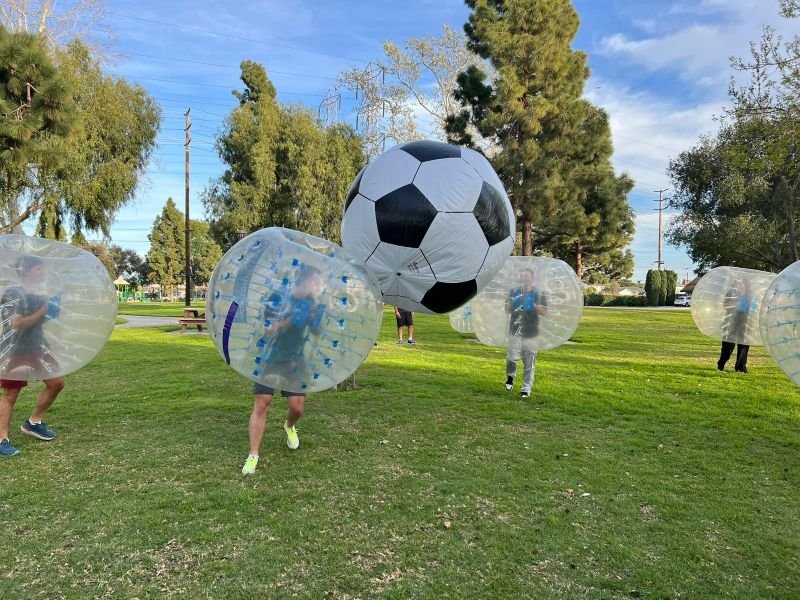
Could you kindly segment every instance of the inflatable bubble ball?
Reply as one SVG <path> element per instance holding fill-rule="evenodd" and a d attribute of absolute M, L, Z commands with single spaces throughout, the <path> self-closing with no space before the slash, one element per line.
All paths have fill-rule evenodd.
<path fill-rule="evenodd" d="M 470 302 L 449 313 L 449 319 L 451 327 L 456 331 L 460 333 L 473 333 L 472 314 Z"/>
<path fill-rule="evenodd" d="M 76 371 L 88 363 L 103 349 L 115 326 L 117 311 L 117 293 L 107 269 L 92 253 L 66 243 L 29 236 L 5 234 L 0 236 L 0 378 L 23 381 L 42 380 L 66 375 Z"/>
<path fill-rule="evenodd" d="M 800 385 L 800 262 L 796 262 L 780 272 L 765 293 L 760 313 L 760 328 L 762 339 L 768 351 L 777 364 L 795 384 Z"/>
<path fill-rule="evenodd" d="M 495 276 L 471 302 L 472 320 L 475 333 L 480 343 L 491 346 L 505 346 L 520 341 L 530 351 L 553 349 L 565 343 L 572 335 L 579 324 L 583 308 L 583 293 L 581 284 L 572 268 L 564 262 L 554 258 L 511 256 Z"/>
<path fill-rule="evenodd" d="M 213 342 L 225 361 L 236 371 L 252 380 L 277 390 L 306 393 L 329 389 L 344 380 L 358 368 L 366 358 L 379 334 L 383 309 L 377 284 L 364 266 L 334 243 L 306 234 L 283 228 L 267 228 L 253 233 L 238 242 L 226 253 L 215 270 L 209 283 L 206 313 Z"/>
<path fill-rule="evenodd" d="M 342 227 L 343 246 L 350 254 L 364 262 L 377 278 L 385 302 L 411 311 L 444 314 L 466 303 L 487 283 L 513 250 L 515 235 L 515 217 L 502 183 L 485 157 L 471 149 L 430 141 L 416 141 L 397 146 L 381 155 L 365 167 L 355 180 L 346 198 Z"/>
<path fill-rule="evenodd" d="M 722 266 L 712 269 L 699 280 L 692 294 L 691 303 L 691 313 L 696 326 L 704 335 L 719 340 L 738 344 L 763 345 L 759 325 L 759 312 L 766 291 L 777 276 L 772 273 L 735 267 Z"/>

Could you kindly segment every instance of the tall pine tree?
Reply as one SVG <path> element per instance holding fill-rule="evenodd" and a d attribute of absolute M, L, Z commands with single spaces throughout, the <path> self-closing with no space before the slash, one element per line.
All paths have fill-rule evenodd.
<path fill-rule="evenodd" d="M 585 54 L 570 47 L 579 26 L 579 18 L 569 0 L 465 0 L 472 11 L 465 28 L 472 50 L 491 62 L 497 73 L 492 86 L 487 83 L 485 74 L 474 66 L 460 76 L 457 98 L 466 108 L 447 122 L 451 141 L 470 144 L 469 125 L 474 125 L 482 136 L 496 143 L 498 152 L 491 157 L 506 186 L 522 227 L 523 255 L 533 254 L 533 225 L 557 219 L 559 211 L 577 211 L 582 192 L 573 175 L 582 150 L 582 125 L 587 118 L 590 105 L 581 98 L 584 84 L 589 74 Z"/>

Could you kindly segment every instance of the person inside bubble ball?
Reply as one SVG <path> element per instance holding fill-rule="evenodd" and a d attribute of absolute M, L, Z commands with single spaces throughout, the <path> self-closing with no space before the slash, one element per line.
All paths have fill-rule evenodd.
<path fill-rule="evenodd" d="M 45 270 L 42 260 L 35 256 L 23 255 L 15 265 L 22 285 L 7 288 L 0 299 L 0 321 L 2 328 L 0 335 L 0 369 L 5 376 L 0 382 L 3 393 L 0 402 L 0 455 L 12 456 L 20 452 L 9 442 L 9 432 L 15 404 L 21 389 L 28 385 L 28 380 L 38 371 L 52 372 L 55 376 L 44 379 L 45 389 L 40 393 L 31 416 L 21 426 L 22 432 L 45 441 L 52 441 L 57 436 L 42 420 L 46 413 L 64 387 L 64 378 L 57 375 L 59 366 L 45 339 L 43 327 L 47 320 L 57 318 L 59 309 L 59 297 L 49 297 L 45 292 Z"/>
<path fill-rule="evenodd" d="M 747 361 L 749 349 L 749 345 L 740 342 L 745 340 L 747 320 L 752 307 L 752 300 L 746 279 L 739 279 L 726 293 L 723 303 L 725 314 L 723 319 L 722 328 L 724 337 L 739 339 L 740 343 L 722 341 L 721 351 L 717 366 L 718 370 L 723 371 L 726 363 L 731 357 L 734 347 L 738 348 L 735 366 L 735 372 L 747 373 Z"/>
<path fill-rule="evenodd" d="M 308 333 L 318 334 L 321 330 L 324 305 L 318 302 L 324 287 L 322 276 L 317 268 L 305 265 L 300 271 L 292 289 L 273 292 L 267 300 L 264 309 L 264 359 L 266 366 L 265 373 L 288 376 L 304 368 L 303 351 Z M 266 424 L 267 416 L 275 390 L 260 383 L 253 383 L 254 405 L 249 422 L 250 452 L 242 470 L 243 475 L 253 475 L 259 459 L 259 450 Z M 300 442 L 295 426 L 303 414 L 306 394 L 298 391 L 282 390 L 282 395 L 287 398 L 288 414 L 283 427 L 287 437 L 287 446 L 292 450 L 298 449 Z"/>
<path fill-rule="evenodd" d="M 509 334 L 506 363 L 506 378 L 505 387 L 507 391 L 512 391 L 519 359 L 523 360 L 523 383 L 521 391 L 521 398 L 529 398 L 534 381 L 537 352 L 533 349 L 535 340 L 539 332 L 539 317 L 547 313 L 547 300 L 545 294 L 534 286 L 534 274 L 531 269 L 525 268 L 520 271 L 521 286 L 511 289 L 505 303 L 505 310 L 509 315 Z"/>

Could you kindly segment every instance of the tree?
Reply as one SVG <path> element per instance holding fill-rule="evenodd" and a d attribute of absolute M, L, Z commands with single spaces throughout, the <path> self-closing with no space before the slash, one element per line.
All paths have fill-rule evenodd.
<path fill-rule="evenodd" d="M 677 272 L 670 270 L 664 272 L 665 274 L 666 288 L 665 305 L 670 306 L 674 305 L 676 292 L 678 281 L 678 276 Z"/>
<path fill-rule="evenodd" d="M 101 242 L 85 242 L 77 245 L 91 253 L 101 262 L 108 272 L 112 280 L 115 280 L 119 275 L 109 247 L 105 244 Z"/>
<path fill-rule="evenodd" d="M 105 54 L 113 39 L 113 31 L 106 21 L 105 0 L 80 0 L 68 3 L 58 3 L 53 0 L 13 0 L 0 6 L 0 23 L 12 32 L 33 34 L 45 41 L 49 48 L 56 48 L 76 39 L 80 39 L 91 46 L 95 54 L 100 53 Z"/>
<path fill-rule="evenodd" d="M 456 116 L 448 119 L 448 134 L 452 142 L 471 144 L 475 141 L 468 128 L 473 125 L 481 135 L 496 143 L 498 152 L 491 159 L 502 178 L 521 223 L 523 255 L 532 255 L 534 226 L 558 221 L 563 224 L 580 217 L 582 196 L 587 192 L 573 175 L 591 151 L 587 146 L 604 143 L 601 137 L 593 138 L 587 131 L 593 118 L 591 105 L 581 98 L 585 81 L 589 75 L 585 54 L 571 49 L 570 45 L 577 32 L 580 19 L 569 0 L 465 0 L 472 11 L 465 27 L 470 49 L 491 62 L 497 74 L 491 85 L 486 82 L 486 73 L 476 66 L 471 66 L 459 76 L 456 97 L 465 108 Z M 596 150 L 598 165 L 603 163 L 604 150 Z M 590 227 L 596 219 L 585 219 L 584 227 Z"/>
<path fill-rule="evenodd" d="M 63 157 L 58 153 L 57 141 L 68 136 L 74 127 L 76 116 L 74 108 L 73 92 L 66 81 L 57 71 L 40 40 L 32 35 L 21 33 L 10 34 L 0 26 L 0 233 L 9 232 L 22 233 L 21 224 L 45 203 L 45 193 L 34 188 L 47 174 L 63 164 Z"/>
<path fill-rule="evenodd" d="M 798 219 L 800 215 L 800 171 L 797 133 L 800 122 L 800 38 L 796 37 L 786 43 L 767 26 L 759 43 L 751 43 L 751 58 L 732 60 L 733 67 L 748 75 L 751 80 L 741 87 L 733 79 L 728 89 L 732 102 L 716 135 L 701 138 L 699 144 L 670 163 L 669 172 L 677 190 L 669 204 L 681 212 L 668 231 L 668 240 L 675 245 L 684 245 L 703 271 L 719 265 L 730 265 L 777 271 L 798 260 Z M 782 0 L 782 14 L 787 17 L 796 17 L 800 4 L 794 0 Z"/>
<path fill-rule="evenodd" d="M 148 276 L 149 281 L 161 284 L 162 290 L 167 289 L 167 298 L 172 299 L 174 286 L 179 284 L 183 280 L 181 276 L 185 269 L 184 250 L 185 222 L 184 217 L 170 196 L 160 215 L 156 217 L 151 232 L 148 236 L 151 246 L 146 258 L 151 270 Z"/>
<path fill-rule="evenodd" d="M 116 275 L 125 278 L 134 288 L 143 285 L 147 280 L 147 276 L 150 270 L 145 260 L 135 251 L 131 249 L 123 249 L 120 245 L 112 244 L 109 248 L 109 253 L 114 263 Z"/>
<path fill-rule="evenodd" d="M 571 176 L 580 193 L 567 197 L 550 218 L 531 227 L 538 241 L 538 245 L 563 258 L 574 267 L 579 279 L 598 270 L 607 272 L 603 274 L 611 279 L 631 276 L 633 267 L 632 253 L 621 250 L 632 241 L 635 228 L 633 214 L 628 202 L 628 195 L 635 185 L 632 179 L 624 174 L 617 177 L 610 162 L 612 152 L 611 135 L 607 115 L 604 110 L 589 105 L 586 119 L 581 126 L 581 137 L 574 156 L 574 164 Z"/>
<path fill-rule="evenodd" d="M 147 164 L 156 144 L 155 140 L 160 124 L 161 112 L 154 99 L 140 86 L 102 73 L 99 63 L 81 42 L 73 41 L 65 49 L 56 51 L 63 73 L 74 89 L 77 109 L 82 116 L 81 126 L 71 140 L 58 140 L 54 147 L 64 159 L 62 166 L 42 180 L 39 186 L 46 200 L 39 218 L 37 233 L 54 232 L 56 236 L 68 225 L 74 235 L 86 230 L 100 231 L 106 238 L 117 211 L 132 200 L 139 182 L 145 175 Z"/>
<path fill-rule="evenodd" d="M 361 136 L 368 156 L 373 157 L 384 151 L 387 139 L 393 145 L 427 137 L 446 139 L 445 129 L 448 118 L 458 114 L 460 107 L 455 98 L 458 75 L 472 65 L 479 65 L 487 71 L 490 67 L 479 57 L 468 49 L 465 35 L 445 25 L 441 35 L 408 39 L 402 49 L 390 40 L 384 43 L 384 57 L 373 62 L 367 66 L 348 69 L 339 76 L 332 101 L 339 98 L 339 91 L 345 88 L 356 95 L 358 103 L 355 109 Z M 420 128 L 421 117 L 429 122 L 429 127 Z M 338 109 L 338 101 L 333 106 Z"/>
<path fill-rule="evenodd" d="M 645 286 L 645 292 L 647 299 L 648 306 L 658 306 L 659 303 L 660 291 L 661 272 L 653 269 L 647 271 Z"/>
<path fill-rule="evenodd" d="M 237 231 L 249 232 L 267 226 L 282 226 L 302 231 L 334 241 L 338 241 L 343 201 L 347 190 L 365 161 L 361 142 L 350 127 L 342 124 L 325 130 L 310 111 L 300 106 L 283 106 L 277 102 L 275 89 L 262 65 L 249 61 L 243 61 L 241 78 L 246 89 L 233 94 L 240 100 L 226 120 L 225 131 L 217 140 L 216 146 L 220 157 L 228 166 L 222 177 L 213 181 L 204 192 L 203 201 L 211 226 L 211 235 L 225 249 L 237 241 Z"/>
<path fill-rule="evenodd" d="M 715 137 L 704 137 L 696 147 L 682 153 L 670 163 L 668 170 L 675 191 L 668 204 L 680 211 L 667 230 L 667 239 L 672 244 L 685 246 L 690 256 L 703 272 L 719 265 L 728 265 L 774 271 L 781 270 L 798 259 L 798 238 L 797 225 L 800 215 L 798 145 L 794 120 L 767 114 L 759 116 L 749 115 L 732 124 L 723 126 Z"/>
<path fill-rule="evenodd" d="M 215 268 L 221 259 L 223 254 L 219 245 L 211 238 L 208 223 L 200 220 L 191 220 L 191 233 L 190 240 L 191 262 L 190 266 L 193 285 L 204 285 L 208 283 Z"/>

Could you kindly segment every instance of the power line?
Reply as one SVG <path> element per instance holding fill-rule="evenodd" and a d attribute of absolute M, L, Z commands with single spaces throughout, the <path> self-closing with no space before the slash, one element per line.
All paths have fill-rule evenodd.
<path fill-rule="evenodd" d="M 116 16 L 160 25 L 188 31 L 194 32 L 252 43 L 256 43 L 269 46 L 304 52 L 359 62 L 370 62 L 365 60 L 313 50 L 291 46 L 260 40 L 241 37 L 197 28 L 129 15 L 116 12 L 110 12 L 108 13 Z"/>
<path fill-rule="evenodd" d="M 140 77 L 130 77 L 136 80 L 162 82 L 183 85 L 189 85 L 220 88 L 233 89 L 233 86 L 218 84 L 201 83 L 197 82 L 172 80 L 158 78 Z M 277 94 L 294 95 L 316 97 L 324 97 L 324 94 L 307 93 L 284 91 L 278 91 Z"/>
<path fill-rule="evenodd" d="M 193 60 L 164 57 L 135 53 L 125 53 L 126 55 L 157 59 L 172 62 L 179 62 L 226 68 L 240 70 L 240 66 L 226 65 Z M 277 70 L 267 69 L 268 74 L 277 74 L 319 79 L 336 80 L 336 77 L 281 71 Z"/>

